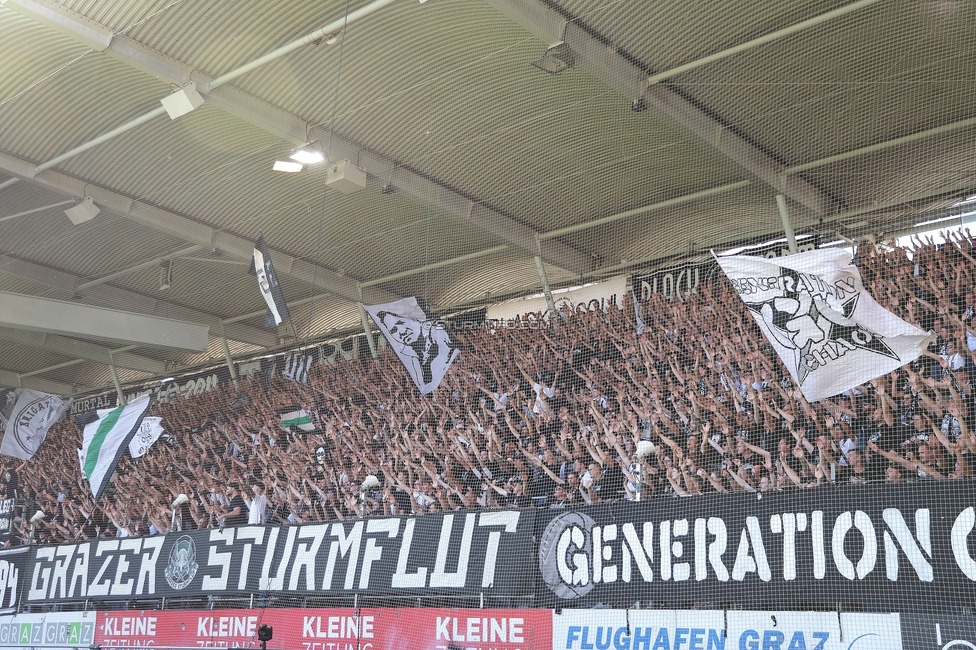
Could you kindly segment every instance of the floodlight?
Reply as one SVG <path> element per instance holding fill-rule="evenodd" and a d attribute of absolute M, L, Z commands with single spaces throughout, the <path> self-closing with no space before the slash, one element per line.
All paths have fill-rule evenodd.
<path fill-rule="evenodd" d="M 320 152 L 309 150 L 300 150 L 293 153 L 290 157 L 291 159 L 303 164 L 314 164 L 322 162 L 324 160 L 324 156 Z"/>
<path fill-rule="evenodd" d="M 299 172 L 303 169 L 303 165 L 299 162 L 281 161 L 279 160 L 274 162 L 273 169 L 274 171 L 291 172 L 289 173 Z"/>

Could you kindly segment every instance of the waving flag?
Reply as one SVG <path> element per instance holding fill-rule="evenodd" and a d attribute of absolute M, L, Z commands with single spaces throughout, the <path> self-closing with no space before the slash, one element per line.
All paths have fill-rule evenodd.
<path fill-rule="evenodd" d="M 82 472 L 89 482 L 96 502 L 99 499 L 122 455 L 139 429 L 152 399 L 150 393 L 139 397 L 125 405 L 112 409 L 101 409 L 97 411 L 97 419 L 87 424 L 84 429 L 83 445 L 79 452 Z"/>
<path fill-rule="evenodd" d="M 308 373 L 313 361 L 313 355 L 305 355 L 297 351 L 291 353 L 285 357 L 284 367 L 281 372 L 281 376 L 292 381 L 302 384 L 308 384 Z"/>
<path fill-rule="evenodd" d="M 773 259 L 745 256 L 723 257 L 716 259 L 807 399 L 812 401 L 830 397 L 885 374 L 917 358 L 926 348 L 930 336 L 881 307 L 865 290 L 858 269 L 851 264 L 851 254 L 843 249 L 820 249 Z"/>
<path fill-rule="evenodd" d="M 415 298 L 411 297 L 385 304 L 364 307 L 392 347 L 422 394 L 427 394 L 434 391 L 459 353 L 458 347 L 441 321 L 428 319 Z"/>
<path fill-rule="evenodd" d="M 162 417 L 145 417 L 136 433 L 132 438 L 128 446 L 131 458 L 137 458 L 143 456 L 165 431 L 161 424 Z"/>
<path fill-rule="evenodd" d="M 278 410 L 281 420 L 281 425 L 283 429 L 289 430 L 294 427 L 303 431 L 310 432 L 316 430 L 316 426 L 313 421 L 310 413 L 296 406 Z"/>
<path fill-rule="evenodd" d="M 17 389 L 7 396 L 8 403 L 13 402 L 9 416 L 5 418 L 6 422 L 4 437 L 0 449 L 0 454 L 12 456 L 23 460 L 30 459 L 44 441 L 51 426 L 59 420 L 71 404 L 71 400 L 65 401 L 54 395 L 26 389 Z"/>
<path fill-rule="evenodd" d="M 275 272 L 272 264 L 270 254 L 262 235 L 258 239 L 254 246 L 252 264 L 249 270 L 257 276 L 261 294 L 268 306 L 265 327 L 270 327 L 278 325 L 289 317 L 287 306 Z"/>
<path fill-rule="evenodd" d="M 632 296 L 635 312 L 636 332 L 637 336 L 641 336 L 644 332 L 646 328 L 646 321 L 645 321 L 640 303 L 635 291 L 632 290 Z"/>

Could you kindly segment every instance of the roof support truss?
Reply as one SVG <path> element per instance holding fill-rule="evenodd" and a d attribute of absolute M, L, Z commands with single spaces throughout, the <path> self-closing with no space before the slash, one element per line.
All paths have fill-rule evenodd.
<path fill-rule="evenodd" d="M 0 326 L 50 333 L 60 333 L 86 338 L 98 338 L 138 344 L 143 346 L 170 348 L 200 352 L 208 349 L 209 326 L 131 312 L 0 291 Z"/>
<path fill-rule="evenodd" d="M 53 352 L 67 356 L 96 362 L 106 365 L 114 365 L 154 374 L 161 374 L 167 371 L 166 362 L 126 352 L 115 353 L 109 348 L 87 342 L 54 334 L 0 327 L 0 340 L 11 342 Z"/>
<path fill-rule="evenodd" d="M 311 141 L 331 141 L 331 158 L 335 160 L 346 158 L 356 160 L 358 165 L 375 177 L 384 177 L 394 165 L 394 161 L 363 149 L 352 142 L 228 85 L 222 85 L 207 92 L 214 81 L 207 75 L 123 35 L 112 35 L 107 28 L 50 0 L 9 0 L 6 5 L 120 61 L 168 83 L 180 85 L 193 81 L 206 96 L 208 103 L 232 114 L 263 130 L 270 132 L 296 145 L 303 145 Z M 593 270 L 598 263 L 595 258 L 557 241 L 537 242 L 534 231 L 495 210 L 475 202 L 442 185 L 400 166 L 397 171 L 397 187 L 420 201 L 429 202 L 438 209 L 489 233 L 532 255 L 541 253 L 544 260 L 554 266 L 577 273 Z M 356 300 L 355 281 L 341 282 L 349 279 L 336 276 L 328 279 L 341 290 L 329 289 L 350 300 Z M 371 295 L 371 299 L 383 302 L 397 298 L 387 295 Z M 317 278 L 329 272 L 319 269 Z M 276 269 L 279 265 L 279 254 L 275 254 Z M 32 172 L 20 176 L 30 179 Z"/>
<path fill-rule="evenodd" d="M 835 201 L 803 179 L 786 175 L 781 164 L 721 123 L 678 94 L 661 84 L 647 85 L 647 75 L 639 68 L 574 22 L 566 22 L 563 17 L 540 0 L 485 0 L 493 7 L 547 43 L 563 40 L 573 52 L 578 65 L 624 96 L 642 98 L 647 107 L 676 124 L 731 160 L 775 191 L 806 207 L 817 215 L 826 215 L 836 210 Z"/>
<path fill-rule="evenodd" d="M 60 290 L 72 295 L 78 295 L 104 305 L 127 304 L 135 311 L 206 324 L 216 333 L 221 333 L 229 339 L 263 347 L 275 347 L 278 343 L 277 336 L 271 332 L 239 324 L 224 324 L 219 317 L 174 303 L 154 299 L 138 293 L 107 284 L 96 285 L 85 289 L 78 289 L 79 284 L 83 282 L 82 278 L 69 273 L 24 260 L 0 254 L 0 272 L 24 278 L 42 285 Z"/>

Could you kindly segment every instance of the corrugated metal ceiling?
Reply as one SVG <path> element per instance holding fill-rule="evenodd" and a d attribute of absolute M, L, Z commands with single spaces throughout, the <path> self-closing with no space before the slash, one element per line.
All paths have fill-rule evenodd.
<path fill-rule="evenodd" d="M 607 268 L 776 234 L 780 226 L 771 188 L 754 167 L 731 158 L 722 142 L 739 139 L 752 158 L 773 171 L 974 117 L 971 86 L 976 69 L 976 6 L 966 2 L 878 3 L 804 31 L 668 79 L 660 86 L 712 127 L 689 128 L 676 113 L 630 110 L 643 91 L 632 71 L 660 72 L 846 5 L 843 0 L 789 2 L 710 0 L 692 3 L 571 0 L 400 0 L 353 24 L 331 45 L 321 40 L 237 78 L 200 108 L 172 122 L 164 115 L 31 178 L 27 170 L 155 108 L 172 87 L 164 74 L 147 74 L 147 67 L 175 64 L 202 80 L 220 75 L 367 4 L 305 1 L 40 0 L 70 23 L 74 12 L 114 33 L 125 46 L 97 52 L 66 30 L 24 14 L 17 0 L 7 0 L 0 12 L 0 182 L 18 174 L 23 180 L 0 191 L 0 217 L 106 190 L 164 211 L 136 222 L 122 205 L 102 205 L 98 218 L 73 227 L 59 206 L 0 223 L 0 290 L 165 315 L 189 314 L 212 325 L 209 351 L 197 354 L 141 348 L 135 353 L 169 361 L 174 369 L 221 357 L 220 321 L 263 308 L 240 250 L 217 251 L 162 218 L 251 240 L 263 231 L 271 247 L 317 267 L 314 278 L 299 279 L 279 268 L 286 295 L 292 301 L 325 295 L 295 310 L 295 327 L 301 337 L 353 331 L 360 318 L 347 285 L 344 297 L 329 288 L 347 280 L 364 281 L 503 245 L 501 253 L 384 283 L 365 297 L 417 295 L 440 307 L 537 286 L 534 235 L 747 179 L 748 187 L 560 237 L 563 253 L 544 251 L 552 283 L 575 282 L 587 259 Z M 855 217 L 863 231 L 897 231 L 922 211 L 947 207 L 975 181 L 970 160 L 976 127 L 797 173 L 836 213 L 928 193 L 932 199 Z M 366 190 L 345 196 L 327 187 L 323 164 L 294 175 L 271 172 L 271 164 L 294 151 L 306 126 L 317 135 L 309 145 L 329 153 L 333 137 L 353 163 L 371 167 Z M 590 48 L 575 68 L 551 76 L 529 64 L 543 54 L 562 19 L 583 32 Z M 201 243 L 201 251 L 174 262 L 174 285 L 161 291 L 157 266 L 120 276 L 89 291 L 75 291 L 76 284 L 153 260 L 190 244 Z M 89 361 L 39 375 L 81 391 L 111 383 L 107 367 Z M 49 351 L 4 345 L 0 369 L 28 373 L 71 360 Z M 831 216 L 803 207 L 799 194 L 788 197 L 797 230 L 832 233 Z M 268 338 L 257 315 L 242 321 L 242 338 Z M 237 355 L 259 349 L 252 345 L 230 341 Z M 933 194 L 949 186 L 963 188 L 944 198 Z M 145 374 L 124 370 L 122 380 L 138 380 Z"/>

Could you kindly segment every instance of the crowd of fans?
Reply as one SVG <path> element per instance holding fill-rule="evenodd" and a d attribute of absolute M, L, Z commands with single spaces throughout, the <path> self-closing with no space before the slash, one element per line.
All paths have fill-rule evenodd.
<path fill-rule="evenodd" d="M 111 487 L 96 504 L 76 460 L 82 429 L 71 421 L 55 425 L 33 460 L 6 460 L 7 482 L 49 516 L 38 524 L 34 541 L 55 542 L 170 532 L 172 503 L 181 492 L 190 498 L 177 509 L 176 526 L 183 530 L 254 523 L 285 524 L 347 519 L 373 514 L 428 513 L 472 508 L 563 507 L 617 500 L 727 492 L 799 490 L 825 485 L 971 478 L 976 444 L 976 362 L 976 259 L 971 240 L 961 237 L 947 245 L 859 253 L 857 262 L 869 293 L 892 313 L 936 335 L 920 359 L 832 399 L 806 401 L 724 276 L 688 295 L 669 299 L 654 293 L 641 302 L 647 330 L 638 337 L 630 297 L 620 307 L 564 309 L 551 325 L 456 332 L 464 349 L 436 392 L 422 398 L 390 349 L 376 363 L 367 355 L 353 363 L 314 364 L 306 386 L 280 377 L 242 380 L 239 391 L 228 383 L 213 392 L 153 405 L 149 414 L 161 416 L 170 441 L 156 443 L 142 459 L 122 459 Z M 282 429 L 280 413 L 300 408 L 310 414 L 315 430 Z"/>

